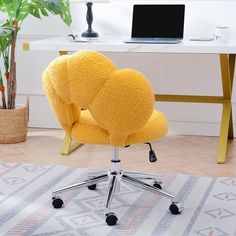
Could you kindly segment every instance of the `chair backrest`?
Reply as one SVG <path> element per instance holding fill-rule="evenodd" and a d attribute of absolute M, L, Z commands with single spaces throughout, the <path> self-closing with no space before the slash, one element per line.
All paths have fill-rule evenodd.
<path fill-rule="evenodd" d="M 116 69 L 113 63 L 107 58 L 103 55 L 94 51 L 83 50 L 72 55 L 66 55 L 59 57 L 52 61 L 46 69 L 45 72 L 49 73 L 50 79 L 52 83 L 55 90 L 62 99 L 67 102 L 71 102 L 78 106 L 82 107 L 86 110 L 96 96 L 99 91 L 107 81 L 111 74 Z"/>
<path fill-rule="evenodd" d="M 143 127 L 150 117 L 153 111 L 154 101 L 154 94 L 150 82 L 140 73 L 134 70 L 128 69 L 117 70 L 111 61 L 106 57 L 100 53 L 93 51 L 89 51 L 83 50 L 72 55 L 68 55 L 60 57 L 52 61 L 43 74 L 43 85 L 49 101 L 61 124 L 68 133 L 75 122 L 79 122 L 80 108 L 88 109 L 94 118 L 109 134 L 111 138 L 111 143 L 118 143 L 127 136 Z"/>

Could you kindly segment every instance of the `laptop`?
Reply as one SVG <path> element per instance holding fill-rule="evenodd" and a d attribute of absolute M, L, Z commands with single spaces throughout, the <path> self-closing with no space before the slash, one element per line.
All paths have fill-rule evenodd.
<path fill-rule="evenodd" d="M 183 38 L 184 30 L 184 25 L 185 5 L 178 4 L 180 5 L 134 5 L 133 9 L 132 30 L 131 39 L 124 41 L 127 43 L 154 43 L 173 44 L 181 42 Z"/>

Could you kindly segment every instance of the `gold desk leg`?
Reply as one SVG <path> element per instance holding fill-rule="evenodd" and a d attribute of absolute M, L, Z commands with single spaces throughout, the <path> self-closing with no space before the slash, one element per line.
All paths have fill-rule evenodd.
<path fill-rule="evenodd" d="M 59 55 L 61 56 L 65 55 L 68 55 L 68 52 L 66 51 L 59 51 Z"/>
<path fill-rule="evenodd" d="M 78 148 L 83 145 L 83 144 L 76 141 L 73 141 L 68 134 L 67 134 L 64 140 L 64 143 L 61 150 L 61 155 L 68 155 L 70 154 Z"/>
<path fill-rule="evenodd" d="M 233 141 L 234 137 L 233 127 L 232 106 L 231 98 L 233 83 L 234 74 L 235 62 L 235 55 L 233 54 L 229 55 L 225 54 L 221 54 L 220 57 L 221 70 L 222 82 L 223 96 L 224 98 L 222 116 L 220 134 L 218 150 L 218 154 L 217 163 L 225 163 L 226 160 L 232 146 Z"/>
<path fill-rule="evenodd" d="M 61 149 L 61 155 L 68 155 L 70 154 L 81 146 L 83 145 L 83 144 L 76 141 L 73 141 L 70 137 L 69 135 L 65 135 L 67 136 L 65 137 L 63 145 Z M 66 51 L 59 51 L 59 55 L 62 56 L 64 55 L 68 55 L 68 52 Z"/>
<path fill-rule="evenodd" d="M 233 132 L 232 125 L 232 108 L 231 101 L 225 101 L 223 104 L 222 118 L 221 123 L 220 136 L 219 141 L 218 152 L 218 156 L 217 163 L 221 164 L 225 162 L 232 146 L 233 140 L 233 135 L 232 137 Z"/>
<path fill-rule="evenodd" d="M 217 103 L 223 104 L 220 134 L 219 140 L 218 151 L 217 163 L 225 163 L 226 160 L 233 142 L 234 136 L 233 128 L 232 105 L 231 98 L 233 83 L 235 66 L 235 62 L 236 54 L 220 54 L 220 58 L 221 74 L 222 82 L 223 96 L 202 96 L 180 95 L 175 95 L 161 94 L 155 95 L 155 101 L 176 102 L 182 102 Z"/>

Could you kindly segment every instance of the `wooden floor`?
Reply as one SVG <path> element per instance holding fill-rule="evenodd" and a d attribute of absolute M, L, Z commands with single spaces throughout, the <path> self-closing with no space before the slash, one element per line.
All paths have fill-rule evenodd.
<path fill-rule="evenodd" d="M 158 157 L 158 162 L 153 163 L 149 163 L 148 156 L 148 145 L 133 145 L 128 148 L 121 149 L 120 153 L 122 162 L 122 170 L 149 172 L 158 173 L 164 172 L 171 173 L 181 173 L 194 175 L 211 176 L 236 176 L 236 145 L 232 148 L 229 159 L 226 164 L 216 164 L 217 151 L 218 145 L 218 137 L 185 136 L 170 135 L 158 141 L 152 143 Z M 110 160 L 113 151 L 112 147 L 96 145 L 84 145 L 69 156 L 60 156 L 60 149 L 63 142 L 64 134 L 62 130 L 31 129 L 28 134 L 28 138 L 26 142 L 17 144 L 0 145 L 0 162 L 9 162 L 32 163 L 45 165 L 50 164 L 65 165 L 73 167 L 79 167 L 100 168 L 108 170 L 110 166 Z"/>

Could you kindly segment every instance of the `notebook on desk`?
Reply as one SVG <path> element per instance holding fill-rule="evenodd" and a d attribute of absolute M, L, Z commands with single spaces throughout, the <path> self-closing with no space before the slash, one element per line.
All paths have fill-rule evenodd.
<path fill-rule="evenodd" d="M 133 10 L 132 29 L 131 38 L 125 41 L 127 43 L 167 43 L 165 44 L 179 43 L 183 39 L 184 29 L 184 25 L 185 5 L 178 4 L 180 5 L 134 5 Z"/>

